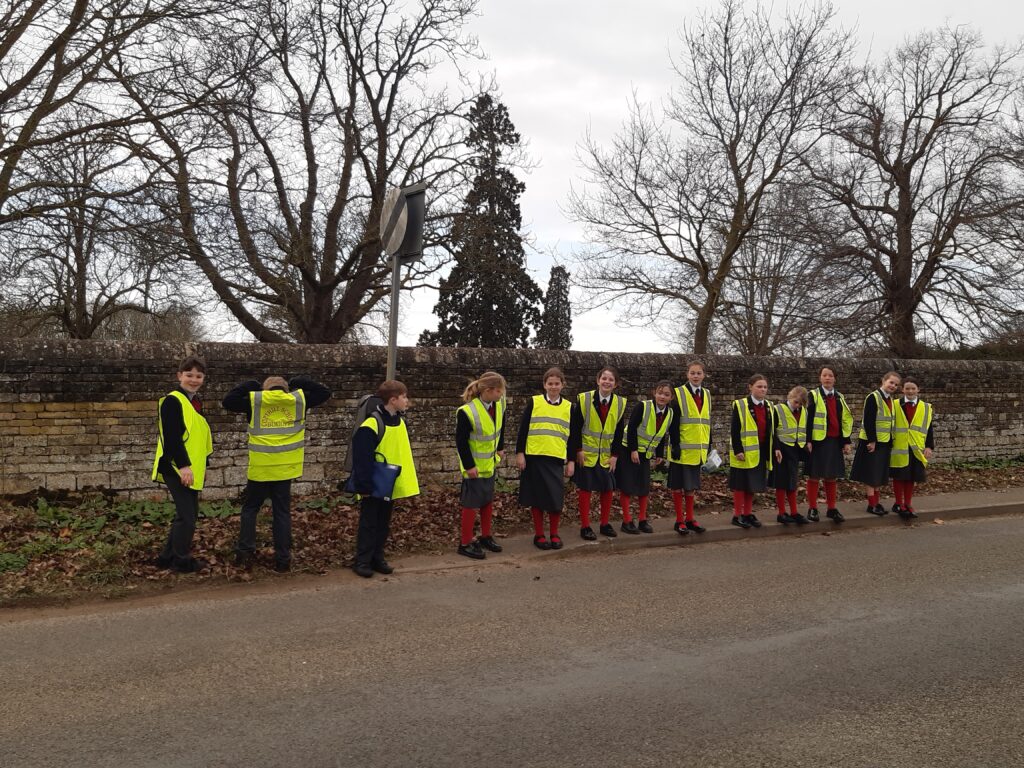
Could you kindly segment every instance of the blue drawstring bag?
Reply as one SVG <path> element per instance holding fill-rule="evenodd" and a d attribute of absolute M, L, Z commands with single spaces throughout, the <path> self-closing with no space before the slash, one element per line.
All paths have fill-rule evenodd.
<path fill-rule="evenodd" d="M 395 485 L 403 467 L 399 465 L 387 463 L 386 459 L 383 454 L 378 451 L 375 456 L 380 457 L 381 461 L 374 461 L 371 472 L 371 488 L 368 496 L 381 499 L 387 501 L 391 500 Z M 351 493 L 357 493 L 354 483 L 354 474 L 349 476 L 344 486 L 344 490 Z"/>

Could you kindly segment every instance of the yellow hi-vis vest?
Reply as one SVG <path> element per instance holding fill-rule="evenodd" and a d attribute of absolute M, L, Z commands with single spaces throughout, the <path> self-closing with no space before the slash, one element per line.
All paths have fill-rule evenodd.
<path fill-rule="evenodd" d="M 823 441 L 827 435 L 827 407 L 820 389 L 816 388 L 811 390 L 811 396 L 815 403 L 815 413 L 811 428 L 811 441 Z M 835 395 L 838 402 L 838 410 L 840 418 L 840 433 L 842 438 L 848 438 L 852 435 L 853 421 L 852 413 L 843 395 L 834 390 Z"/>
<path fill-rule="evenodd" d="M 531 455 L 542 455 L 555 457 L 565 460 L 567 455 L 567 447 L 570 431 L 571 403 L 563 397 L 558 404 L 550 404 L 544 395 L 535 395 L 532 399 L 531 415 L 528 429 L 525 453 Z"/>
<path fill-rule="evenodd" d="M 404 419 L 401 419 L 398 426 L 383 425 L 384 433 L 377 444 L 375 461 L 402 466 L 401 471 L 396 481 L 392 495 L 393 500 L 419 495 L 419 487 L 408 432 Z M 377 418 L 369 417 L 359 427 L 369 427 L 375 434 L 379 434 Z"/>
<path fill-rule="evenodd" d="M 587 391 L 577 396 L 583 417 L 582 440 L 582 451 L 584 455 L 584 466 L 593 467 L 599 464 L 606 469 L 610 467 L 611 449 L 615 431 L 619 421 L 624 415 L 626 404 L 626 397 L 610 394 L 609 409 L 603 425 L 595 402 L 594 391 Z"/>
<path fill-rule="evenodd" d="M 274 481 L 298 478 L 302 476 L 304 456 L 306 403 L 302 389 L 290 393 L 279 390 L 255 391 L 250 393 L 250 405 L 251 415 L 248 427 L 248 479 L 256 481 Z"/>
<path fill-rule="evenodd" d="M 733 406 L 738 413 L 740 420 L 740 434 L 744 457 L 741 462 L 733 451 L 732 442 L 730 438 L 730 466 L 739 469 L 754 469 L 760 464 L 760 443 L 758 437 L 758 429 L 756 420 L 747 406 L 747 398 L 734 400 Z M 773 466 L 773 427 L 771 409 L 766 402 L 766 438 L 767 446 L 766 467 L 770 470 Z"/>
<path fill-rule="evenodd" d="M 176 390 L 167 395 L 176 398 L 180 401 L 185 425 L 184 444 L 190 463 L 194 478 L 192 489 L 198 491 L 204 487 L 207 458 L 212 452 L 212 436 L 210 428 L 205 418 L 195 410 L 190 401 L 184 394 Z M 152 473 L 152 479 L 161 483 L 165 482 L 158 468 L 159 461 L 163 455 L 163 426 L 158 414 L 159 433 Z M 158 403 L 158 413 L 166 397 L 161 397 Z"/>
<path fill-rule="evenodd" d="M 931 404 L 918 399 L 918 405 L 915 411 L 913 419 L 908 423 L 905 413 L 900 403 L 896 403 L 895 412 L 895 424 L 893 432 L 892 449 L 890 460 L 890 466 L 894 468 L 906 467 L 910 464 L 910 452 L 925 466 L 928 462 L 924 453 L 927 435 L 931 425 L 933 416 L 933 410 Z"/>
<path fill-rule="evenodd" d="M 865 400 L 865 404 L 873 397 L 876 401 L 876 415 L 875 420 L 876 442 L 881 443 L 890 442 L 892 436 L 894 413 L 897 408 L 895 401 L 890 398 L 889 403 L 891 409 L 885 405 L 885 399 L 879 391 L 875 390 L 869 394 Z M 863 423 L 859 432 L 859 439 L 863 441 L 867 440 L 867 433 Z"/>
<path fill-rule="evenodd" d="M 680 442 L 678 456 L 670 450 L 669 462 L 687 465 L 701 465 L 707 460 L 711 431 L 710 406 L 710 392 L 704 388 L 701 408 L 698 410 L 689 387 L 684 385 L 674 389 L 681 416 L 679 428 Z"/>
<path fill-rule="evenodd" d="M 657 427 L 657 416 L 655 404 L 652 400 L 644 400 L 641 404 L 643 411 L 637 430 L 638 453 L 649 459 L 653 458 L 673 419 L 672 409 L 667 408 L 660 428 Z M 628 448 L 628 425 L 621 442 L 624 447 Z"/>
<path fill-rule="evenodd" d="M 787 403 L 780 403 L 775 406 L 777 418 L 777 431 L 780 442 L 789 446 L 804 447 L 806 439 L 807 408 L 801 407 L 799 419 L 795 416 Z"/>
<path fill-rule="evenodd" d="M 480 478 L 492 477 L 497 463 L 497 447 L 504 419 L 506 401 L 503 397 L 495 403 L 495 419 L 491 419 L 488 406 L 480 398 L 476 398 L 457 409 L 467 415 L 472 426 L 469 441 L 469 446 Z M 460 467 L 463 477 L 467 477 L 467 472 L 460 459 Z"/>

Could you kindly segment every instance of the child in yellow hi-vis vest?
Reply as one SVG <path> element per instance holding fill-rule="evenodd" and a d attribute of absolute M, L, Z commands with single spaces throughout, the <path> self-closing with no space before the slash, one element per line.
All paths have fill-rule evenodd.
<path fill-rule="evenodd" d="M 152 480 L 166 484 L 175 506 L 175 514 L 165 546 L 155 562 L 156 567 L 187 573 L 203 571 L 209 563 L 201 559 L 192 557 L 191 548 L 198 516 L 199 493 L 204 484 L 207 459 L 212 452 L 212 438 L 210 428 L 202 413 L 202 404 L 197 393 L 205 381 L 206 365 L 201 358 L 190 356 L 181 361 L 176 374 L 178 387 L 158 402 L 158 440 L 152 473 Z"/>
<path fill-rule="evenodd" d="M 279 376 L 270 376 L 261 384 L 255 380 L 243 382 L 230 391 L 221 403 L 226 410 L 247 416 L 248 456 L 247 483 L 241 513 L 240 533 L 236 548 L 235 566 L 248 570 L 252 567 L 256 548 L 256 519 L 265 500 L 270 499 L 272 510 L 272 530 L 275 556 L 274 571 L 287 572 L 291 567 L 291 547 L 292 541 L 290 504 L 292 480 L 300 478 L 303 472 L 306 418 L 309 409 L 327 402 L 332 394 L 328 388 L 305 376 L 296 376 L 288 380 Z"/>
<path fill-rule="evenodd" d="M 457 553 L 473 559 L 485 559 L 484 549 L 494 553 L 502 552 L 502 548 L 493 537 L 493 504 L 496 472 L 503 456 L 507 384 L 502 374 L 488 370 L 467 386 L 462 395 L 464 403 L 456 412 L 455 444 L 459 459 L 462 482 L 460 492 L 460 542 Z M 478 509 L 481 534 L 479 540 L 474 540 L 474 529 Z"/>
<path fill-rule="evenodd" d="M 355 490 L 360 496 L 360 511 L 353 571 L 363 578 L 373 577 L 374 572 L 389 574 L 394 570 L 384 558 L 384 547 L 389 534 L 394 500 L 418 495 L 419 489 L 409 436 L 403 416 L 410 403 L 406 385 L 399 381 L 389 380 L 381 384 L 376 393 L 382 403 L 359 427 L 353 440 L 353 465 L 352 480 Z M 372 497 L 374 462 L 381 462 L 402 467 L 389 498 Z"/>
<path fill-rule="evenodd" d="M 895 500 L 893 511 L 906 521 L 917 517 L 912 505 L 915 485 L 927 480 L 926 466 L 932 457 L 934 448 L 933 413 L 932 405 L 920 398 L 920 386 L 915 378 L 908 376 L 903 379 L 903 397 L 897 402 L 895 428 L 889 472 L 893 485 Z"/>

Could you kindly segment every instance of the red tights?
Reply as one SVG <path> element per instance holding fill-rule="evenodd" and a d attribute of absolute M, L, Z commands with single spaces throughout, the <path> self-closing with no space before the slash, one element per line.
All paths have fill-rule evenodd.
<path fill-rule="evenodd" d="M 914 489 L 915 485 L 913 481 L 893 480 L 893 485 L 895 502 L 902 507 L 907 508 L 912 508 L 912 504 Z"/>
<path fill-rule="evenodd" d="M 742 515 L 748 515 L 752 514 L 754 494 L 749 491 L 739 491 L 733 490 L 734 517 L 738 517 Z"/>
<path fill-rule="evenodd" d="M 627 523 L 632 522 L 632 516 L 630 512 L 630 508 L 631 496 L 623 492 L 620 492 L 620 502 L 622 510 L 623 521 Z M 638 519 L 644 522 L 647 518 L 647 512 L 649 497 L 648 495 L 638 496 Z"/>
<path fill-rule="evenodd" d="M 824 482 L 826 497 L 827 509 L 833 509 L 836 507 L 837 497 L 837 480 L 833 479 L 826 479 Z M 807 484 L 807 494 L 808 504 L 810 508 L 817 509 L 818 501 L 819 486 L 821 482 L 819 479 L 808 479 Z"/>
<path fill-rule="evenodd" d="M 578 502 L 581 528 L 587 528 L 591 527 L 590 513 L 592 491 L 578 490 Z M 600 526 L 609 525 L 613 498 L 613 491 L 609 490 L 600 492 Z"/>
<path fill-rule="evenodd" d="M 695 495 L 692 493 L 686 493 L 684 497 L 684 490 L 674 490 L 672 493 L 673 504 L 677 523 L 681 523 L 694 520 L 694 511 Z M 684 511 L 684 499 L 685 497 L 685 514 Z"/>
<path fill-rule="evenodd" d="M 790 514 L 797 515 L 797 490 L 787 491 L 783 489 L 776 489 L 776 499 L 778 510 L 780 515 L 786 515 L 786 505 L 787 499 L 789 504 Z"/>
<path fill-rule="evenodd" d="M 533 507 L 531 511 L 535 532 L 535 536 L 544 537 L 544 529 L 543 522 L 544 514 L 539 508 Z M 559 531 L 560 513 L 548 513 L 549 520 L 550 538 L 553 539 L 559 538 Z"/>
<path fill-rule="evenodd" d="M 464 547 L 473 541 L 476 514 L 476 510 L 471 508 L 463 507 L 461 510 L 461 521 L 460 542 Z M 480 508 L 481 537 L 491 537 L 493 533 L 492 527 L 493 515 L 493 501 Z"/>

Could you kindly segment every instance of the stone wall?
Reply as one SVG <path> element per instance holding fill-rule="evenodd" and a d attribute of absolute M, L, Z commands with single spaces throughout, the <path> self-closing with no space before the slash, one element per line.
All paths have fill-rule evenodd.
<path fill-rule="evenodd" d="M 223 412 L 218 402 L 238 381 L 274 374 L 310 374 L 332 388 L 334 399 L 310 413 L 305 475 L 296 492 L 312 492 L 338 482 L 358 396 L 374 389 L 384 375 L 385 349 L 378 347 L 221 344 L 173 345 L 169 343 L 0 340 L 0 494 L 105 489 L 138 498 L 160 493 L 149 479 L 156 434 L 156 400 L 172 388 L 177 361 L 188 351 L 203 355 L 209 365 L 203 396 L 215 443 L 205 497 L 234 496 L 246 481 L 245 432 L 241 417 Z M 793 384 L 814 384 L 819 364 L 830 361 L 838 370 L 840 386 L 858 416 L 865 395 L 890 368 L 917 376 L 922 384 L 924 397 L 936 405 L 937 460 L 1013 457 L 1024 453 L 1024 363 L 866 359 L 831 361 L 787 357 L 751 358 L 708 356 L 708 385 L 714 396 L 715 444 L 723 447 L 729 400 L 746 392 L 746 380 L 753 371 L 768 375 L 774 399 L 781 399 Z M 570 394 L 592 385 L 595 372 L 605 363 L 617 364 L 622 376 L 621 392 L 634 400 L 661 377 L 681 383 L 686 357 L 679 355 L 463 349 L 404 348 L 399 351 L 398 376 L 408 384 L 414 403 L 407 417 L 420 473 L 427 484 L 457 481 L 457 461 L 453 446 L 454 410 L 466 382 L 488 367 L 502 372 L 510 382 L 509 450 L 513 449 L 519 416 L 526 397 L 539 392 L 541 375 L 551 364 L 564 367 Z"/>

